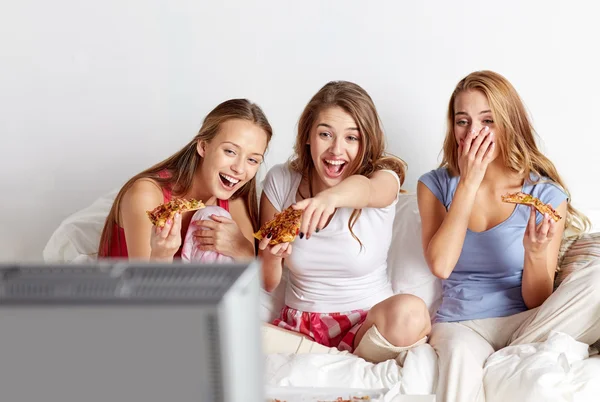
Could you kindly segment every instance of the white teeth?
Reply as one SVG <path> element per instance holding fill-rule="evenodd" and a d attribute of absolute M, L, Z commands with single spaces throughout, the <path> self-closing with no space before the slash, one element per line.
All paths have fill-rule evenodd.
<path fill-rule="evenodd" d="M 337 160 L 326 160 L 324 161 L 328 163 L 328 164 L 335 165 L 341 165 L 345 163 L 345 161 Z"/>
<path fill-rule="evenodd" d="M 236 184 L 241 180 L 237 179 L 236 179 L 230 176 L 223 174 L 220 175 L 227 180 L 235 185 Z"/>

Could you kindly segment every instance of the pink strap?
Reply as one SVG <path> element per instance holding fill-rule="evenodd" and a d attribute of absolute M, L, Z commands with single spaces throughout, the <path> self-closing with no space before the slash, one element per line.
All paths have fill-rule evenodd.
<path fill-rule="evenodd" d="M 229 200 L 224 200 L 218 199 L 217 201 L 217 205 L 222 208 L 229 212 Z"/>
<path fill-rule="evenodd" d="M 172 195 L 172 191 L 170 187 L 167 186 L 162 188 L 164 203 L 167 203 L 171 201 Z M 169 172 L 167 170 L 163 170 L 158 173 L 158 176 L 162 178 L 166 178 L 170 176 Z"/>

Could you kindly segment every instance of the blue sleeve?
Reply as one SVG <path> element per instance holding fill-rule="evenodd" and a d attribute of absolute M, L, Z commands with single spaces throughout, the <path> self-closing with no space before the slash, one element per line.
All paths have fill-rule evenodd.
<path fill-rule="evenodd" d="M 569 199 L 565 191 L 559 186 L 554 183 L 550 182 L 540 183 L 535 186 L 535 189 L 532 194 L 546 204 L 550 204 L 555 210 L 562 202 Z M 536 215 L 536 223 L 540 223 L 542 219 L 542 215 L 538 213 Z"/>
<path fill-rule="evenodd" d="M 440 168 L 429 172 L 422 175 L 418 180 L 423 183 L 447 209 L 449 205 L 447 198 L 448 189 L 447 170 L 444 168 Z"/>

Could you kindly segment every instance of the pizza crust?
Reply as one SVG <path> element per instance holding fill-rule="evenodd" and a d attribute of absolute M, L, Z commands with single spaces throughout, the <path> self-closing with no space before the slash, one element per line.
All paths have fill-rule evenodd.
<path fill-rule="evenodd" d="M 554 210 L 550 204 L 546 204 L 537 198 L 529 194 L 521 192 L 507 194 L 502 196 L 502 201 L 504 202 L 517 204 L 530 205 L 536 208 L 536 210 L 542 214 L 547 214 L 556 222 L 563 218 Z"/>
<path fill-rule="evenodd" d="M 270 233 L 272 236 L 269 245 L 274 245 L 282 243 L 289 243 L 293 242 L 298 234 L 302 220 L 303 210 L 294 210 L 291 206 L 282 212 L 277 214 L 274 218 L 264 224 L 253 236 L 260 241 Z"/>
<path fill-rule="evenodd" d="M 189 211 L 192 211 L 204 208 L 205 206 L 202 202 L 194 199 L 174 199 L 167 203 L 157 206 L 154 210 L 146 212 L 152 224 L 159 227 L 164 227 L 168 219 L 173 219 L 176 213 L 181 213 Z"/>

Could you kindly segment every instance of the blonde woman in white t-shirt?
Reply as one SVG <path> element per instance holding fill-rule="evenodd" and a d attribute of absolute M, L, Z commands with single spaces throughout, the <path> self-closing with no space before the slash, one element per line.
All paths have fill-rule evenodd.
<path fill-rule="evenodd" d="M 304 211 L 300 232 L 295 242 L 269 246 L 267 237 L 259 245 L 259 253 L 263 260 L 263 277 L 265 290 L 271 291 L 277 287 L 282 277 L 284 262 L 289 271 L 285 292 L 285 306 L 274 325 L 301 334 L 322 345 L 352 352 L 368 360 L 377 362 L 404 355 L 409 348 L 425 342 L 430 331 L 430 318 L 425 303 L 418 297 L 406 294 L 394 295 L 388 278 L 386 261 L 391 241 L 396 202 L 405 174 L 405 164 L 401 159 L 385 154 L 384 134 L 373 101 L 363 88 L 351 82 L 338 81 L 326 84 L 309 102 L 300 118 L 294 156 L 291 162 L 273 167 L 265 179 L 260 208 L 261 225 L 290 205 Z"/>

